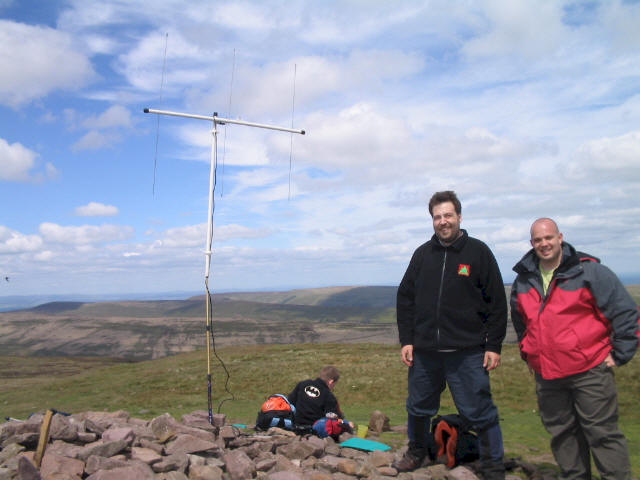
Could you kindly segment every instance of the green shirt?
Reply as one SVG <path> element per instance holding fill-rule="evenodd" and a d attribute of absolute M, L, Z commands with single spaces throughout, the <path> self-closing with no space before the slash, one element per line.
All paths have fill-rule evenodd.
<path fill-rule="evenodd" d="M 543 289 L 544 294 L 546 295 L 550 283 L 554 273 L 556 269 L 548 270 L 550 271 L 544 270 L 540 265 L 540 272 L 542 277 Z"/>

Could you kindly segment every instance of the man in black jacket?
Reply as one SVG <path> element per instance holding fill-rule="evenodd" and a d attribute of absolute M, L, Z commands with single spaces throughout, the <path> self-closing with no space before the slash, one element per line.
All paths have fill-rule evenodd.
<path fill-rule="evenodd" d="M 393 464 L 400 471 L 410 471 L 422 465 L 429 448 L 428 431 L 430 420 L 439 410 L 441 392 L 448 385 L 459 413 L 478 435 L 484 480 L 504 479 L 503 444 L 497 409 L 492 400 L 490 389 L 489 372 L 499 366 L 502 341 L 506 334 L 507 307 L 503 281 L 496 260 L 488 247 L 482 242 L 468 236 L 465 230 L 460 229 L 461 205 L 454 191 L 435 192 L 429 203 L 429 211 L 432 217 L 434 233 L 431 239 L 416 250 L 398 289 L 397 300 L 397 317 L 402 361 L 409 367 L 407 400 L 409 448 L 404 457 Z"/>
<path fill-rule="evenodd" d="M 297 426 L 305 427 L 310 427 L 318 420 L 324 417 L 328 413 L 332 413 L 336 414 L 338 418 L 344 418 L 344 415 L 340 409 L 338 401 L 333 392 L 333 390 L 340 377 L 339 371 L 333 366 L 325 366 L 315 380 L 311 379 L 299 382 L 288 397 L 289 401 L 295 405 L 296 409 L 295 418 L 295 422 Z"/>

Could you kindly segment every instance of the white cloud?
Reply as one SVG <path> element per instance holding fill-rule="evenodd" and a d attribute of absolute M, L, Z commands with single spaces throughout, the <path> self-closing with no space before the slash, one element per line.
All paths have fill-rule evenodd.
<path fill-rule="evenodd" d="M 172 228 L 165 231 L 161 239 L 155 245 L 173 248 L 188 247 L 194 247 L 200 245 L 204 248 L 206 229 L 206 224 L 197 224 L 199 225 L 194 225 Z"/>
<path fill-rule="evenodd" d="M 600 181 L 617 180 L 622 177 L 629 181 L 640 182 L 640 131 L 635 131 L 613 138 L 602 138 L 588 141 L 577 150 L 572 160 L 566 167 L 567 176 L 572 179 L 585 179 L 589 180 L 595 177 Z"/>
<path fill-rule="evenodd" d="M 75 208 L 75 214 L 78 216 L 85 216 L 89 217 L 100 216 L 117 216 L 119 212 L 117 207 L 111 205 L 107 205 L 97 202 L 90 202 L 89 204 Z"/>
<path fill-rule="evenodd" d="M 258 4 L 247 2 L 234 2 L 230 3 L 221 3 L 215 10 L 214 17 L 216 22 L 228 28 L 235 29 L 260 30 L 268 30 L 277 26 L 277 17 L 274 16 L 271 8 L 267 5 Z"/>
<path fill-rule="evenodd" d="M 90 116 L 83 121 L 83 126 L 88 129 L 102 129 L 120 127 L 124 127 L 128 128 L 132 126 L 131 112 L 123 106 L 119 105 L 113 105 L 101 114 L 97 116 Z"/>
<path fill-rule="evenodd" d="M 0 255 L 5 254 L 14 254 L 37 251 L 42 247 L 42 239 L 37 235 L 26 235 L 1 225 L 0 226 Z"/>
<path fill-rule="evenodd" d="M 13 107 L 17 107 L 42 97 L 57 89 L 72 89 L 84 86 L 95 75 L 90 62 L 73 44 L 73 39 L 70 35 L 47 27 L 35 26 L 0 19 L 0 56 L 3 60 L 3 66 L 0 72 L 0 103 Z"/>
<path fill-rule="evenodd" d="M 553 54 L 555 50 L 562 47 L 563 31 L 562 18 L 563 12 L 561 3 L 553 1 L 519 2 L 506 2 L 499 0 L 489 0 L 483 3 L 484 7 L 483 13 L 486 24 L 483 32 L 466 43 L 463 50 L 472 57 L 487 57 L 499 55 L 514 55 L 526 59 L 534 59 Z"/>
<path fill-rule="evenodd" d="M 104 224 L 100 226 L 85 225 L 81 226 L 63 226 L 48 222 L 40 224 L 39 229 L 40 234 L 46 243 L 52 243 L 81 246 L 91 244 L 104 244 L 116 241 L 122 241 L 131 238 L 134 232 L 133 227 Z"/>
<path fill-rule="evenodd" d="M 35 160 L 38 154 L 18 143 L 9 144 L 6 140 L 0 138 L 0 180 L 13 181 L 19 181 L 23 182 L 31 179 L 31 171 L 35 165 Z"/>
<path fill-rule="evenodd" d="M 129 51 L 119 56 L 117 67 L 133 87 L 149 92 L 158 93 L 163 80 L 162 69 L 163 64 L 168 63 L 171 68 L 165 70 L 165 88 L 175 88 L 200 84 L 208 78 L 209 71 L 206 66 L 211 60 L 212 52 L 204 49 L 183 36 L 179 31 L 171 31 L 168 38 L 165 32 L 156 31 L 148 34 L 143 38 Z M 166 63 L 164 55 L 166 45 Z"/>
<path fill-rule="evenodd" d="M 103 133 L 95 130 L 91 130 L 84 135 L 76 142 L 71 147 L 72 151 L 93 150 L 97 150 L 111 145 L 120 139 L 119 135 L 108 133 Z"/>
<path fill-rule="evenodd" d="M 153 245 L 154 249 L 166 247 L 167 248 L 183 248 L 202 247 L 203 252 L 206 241 L 207 225 L 205 224 L 192 225 L 172 228 L 165 231 L 159 240 L 155 241 Z M 263 228 L 251 228 L 243 225 L 235 224 L 214 226 L 213 238 L 215 243 L 238 239 L 262 238 L 271 235 L 271 230 Z"/>

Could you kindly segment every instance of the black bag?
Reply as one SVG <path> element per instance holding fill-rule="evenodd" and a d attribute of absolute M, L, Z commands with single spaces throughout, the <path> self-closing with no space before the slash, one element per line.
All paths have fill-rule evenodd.
<path fill-rule="evenodd" d="M 443 463 L 449 468 L 452 468 L 456 465 L 462 462 L 471 462 L 479 458 L 479 451 L 477 435 L 471 431 L 466 421 L 459 414 L 450 414 L 436 417 L 432 420 L 431 427 L 431 433 L 433 437 L 435 445 L 435 456 L 438 462 Z"/>
<path fill-rule="evenodd" d="M 263 404 L 257 416 L 255 429 L 265 431 L 272 427 L 282 428 L 288 430 L 294 430 L 295 405 L 291 404 L 286 396 L 281 394 L 273 394 Z"/>

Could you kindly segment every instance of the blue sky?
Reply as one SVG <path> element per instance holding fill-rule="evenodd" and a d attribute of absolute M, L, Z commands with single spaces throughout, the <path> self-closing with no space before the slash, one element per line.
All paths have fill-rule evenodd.
<path fill-rule="evenodd" d="M 0 263 L 1 295 L 143 293 L 202 290 L 204 273 L 211 123 L 143 114 L 145 107 L 238 119 L 306 129 L 305 137 L 235 125 L 220 128 L 211 286 L 217 291 L 398 283 L 415 248 L 433 233 L 426 203 L 434 190 L 454 189 L 463 202 L 463 227 L 492 247 L 507 282 L 513 278 L 511 267 L 528 249 L 528 226 L 539 216 L 555 217 L 570 244 L 599 257 L 623 277 L 640 273 L 640 30 L 640 3 L 618 1 L 330 1 L 155 1 L 79 0 L 43 2 L 0 0 Z"/>

